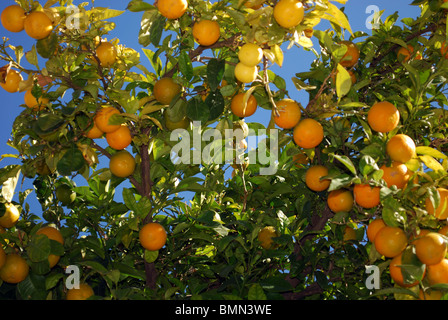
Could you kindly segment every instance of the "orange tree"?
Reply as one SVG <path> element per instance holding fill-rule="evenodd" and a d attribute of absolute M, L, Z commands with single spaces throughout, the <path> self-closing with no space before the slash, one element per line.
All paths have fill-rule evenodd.
<path fill-rule="evenodd" d="M 446 233 L 417 242 L 426 235 L 446 228 L 446 189 L 447 185 L 446 128 L 446 17 L 448 5 L 436 0 L 415 0 L 412 4 L 421 8 L 421 15 L 398 24 L 398 13 L 378 21 L 371 35 L 352 31 L 347 17 L 337 5 L 347 1 L 189 1 L 129 1 L 126 14 L 142 13 L 141 30 L 133 30 L 151 66 L 145 68 L 137 51 L 107 37 L 115 25 L 109 21 L 125 12 L 84 3 L 75 7 L 71 1 L 37 1 L 17 0 L 2 18 L 3 27 L 12 32 L 25 32 L 37 42 L 25 54 L 21 45 L 5 38 L 0 46 L 1 71 L 0 81 L 10 94 L 28 93 L 21 114 L 15 119 L 9 144 L 17 153 L 9 156 L 18 162 L 0 169 L 2 188 L 0 219 L 1 230 L 0 291 L 1 298 L 44 299 L 73 299 L 66 285 L 67 267 L 78 266 L 83 290 L 76 298 L 109 299 L 427 299 L 446 295 Z M 299 69 L 292 80 L 296 88 L 287 88 L 285 79 L 273 72 L 273 65 L 288 66 L 283 52 L 294 46 L 317 55 L 307 72 Z M 247 104 L 251 99 L 250 112 L 267 109 L 270 119 L 267 126 L 245 120 Z M 325 188 L 309 188 L 306 183 L 308 169 L 324 167 L 318 178 L 325 181 Z M 29 205 L 32 189 L 15 191 L 22 177 L 32 181 L 41 214 Z M 290 90 L 302 90 L 310 95 L 307 105 L 292 104 Z M 376 265 L 379 288 L 370 288 L 365 266 Z M 415 251 L 418 246 L 441 253 L 422 262 Z M 246 150 L 249 137 L 268 134 L 254 149 Z M 214 127 L 214 142 L 193 135 Z M 381 220 L 372 236 L 366 237 L 366 230 L 373 220 Z M 232 113 L 232 99 L 239 94 L 238 114 Z M 38 231 L 49 225 L 58 238 Z M 330 21 L 330 29 L 319 28 L 322 18 Z M 198 156 L 196 152 L 208 150 L 210 157 Z M 233 157 L 221 160 L 228 149 Z M 282 107 L 286 100 L 295 110 Z M 382 176 L 391 167 L 387 182 Z M 260 154 L 270 155 L 268 164 Z M 242 55 L 238 50 L 248 43 Z M 224 136 L 230 129 L 235 136 Z M 275 170 L 263 171 L 270 164 Z M 233 169 L 231 179 L 225 172 Z"/>

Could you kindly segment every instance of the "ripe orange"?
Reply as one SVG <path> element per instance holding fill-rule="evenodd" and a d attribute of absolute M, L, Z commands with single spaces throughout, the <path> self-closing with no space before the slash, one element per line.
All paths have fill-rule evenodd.
<path fill-rule="evenodd" d="M 158 0 L 157 4 L 157 8 L 160 13 L 165 17 L 169 19 L 176 19 L 181 17 L 185 12 L 187 10 L 188 4 L 186 0 Z"/>
<path fill-rule="evenodd" d="M 49 36 L 53 29 L 52 21 L 44 12 L 40 11 L 35 11 L 26 16 L 24 23 L 24 27 L 26 34 L 32 38 L 39 40 L 43 39 Z"/>
<path fill-rule="evenodd" d="M 439 300 L 441 299 L 443 295 L 441 291 L 435 290 L 429 290 L 423 291 L 423 289 L 420 289 L 419 294 L 419 299 L 422 300 Z"/>
<path fill-rule="evenodd" d="M 427 266 L 427 277 L 430 285 L 433 285 L 441 283 L 448 284 L 448 259 L 443 259 L 442 261 L 437 264 Z"/>
<path fill-rule="evenodd" d="M 309 160 L 310 161 L 308 157 L 304 152 L 296 154 L 293 157 L 293 163 L 294 163 L 296 167 L 302 167 L 302 165 L 306 165 L 309 164 Z"/>
<path fill-rule="evenodd" d="M 5 264 L 3 266 L 0 270 L 0 278 L 5 282 L 9 283 L 14 284 L 18 283 L 22 281 L 28 276 L 29 272 L 29 266 L 24 258 L 19 255 L 15 253 L 11 253 L 6 256 Z"/>
<path fill-rule="evenodd" d="M 125 178 L 133 174 L 135 169 L 136 163 L 134 158 L 127 150 L 122 150 L 112 155 L 109 164 L 109 168 L 112 174 L 116 176 L 121 178 Z"/>
<path fill-rule="evenodd" d="M 34 111 L 38 111 L 44 109 L 47 104 L 49 103 L 49 99 L 41 96 L 37 100 L 33 95 L 31 89 L 27 91 L 26 90 L 24 97 L 24 101 L 26 106 L 29 108 L 33 109 Z"/>
<path fill-rule="evenodd" d="M 66 296 L 66 300 L 86 300 L 95 294 L 91 286 L 85 283 L 80 283 L 78 289 L 74 288 L 68 290 Z"/>
<path fill-rule="evenodd" d="M 247 105 L 244 105 L 244 100 L 245 94 L 246 93 L 242 92 L 237 94 L 232 98 L 231 105 L 231 110 L 233 114 L 237 116 L 242 118 L 244 117 L 248 117 L 254 114 L 257 108 L 257 102 L 256 98 L 252 95 L 250 95 L 247 101 Z"/>
<path fill-rule="evenodd" d="M 444 59 L 448 59 L 448 45 L 447 47 L 445 40 L 442 44 L 440 51 L 441 49 L 441 54 L 446 58 Z"/>
<path fill-rule="evenodd" d="M 288 29 L 296 26 L 301 23 L 304 17 L 304 10 L 302 2 L 295 0 L 279 0 L 274 7 L 274 18 L 279 25 L 283 27 Z"/>
<path fill-rule="evenodd" d="M 165 105 L 169 105 L 175 96 L 179 94 L 181 91 L 181 86 L 175 82 L 172 78 L 165 77 L 155 82 L 153 90 L 153 94 L 156 100 L 160 103 Z"/>
<path fill-rule="evenodd" d="M 64 239 L 62 235 L 59 230 L 53 227 L 49 226 L 47 226 L 40 228 L 36 233 L 36 235 L 45 234 L 49 239 L 54 240 L 62 244 L 63 246 L 64 242 Z M 53 268 L 58 262 L 60 258 L 59 256 L 52 254 L 51 253 L 48 257 L 49 264 L 50 268 Z"/>
<path fill-rule="evenodd" d="M 124 125 L 123 124 L 120 128 L 112 132 L 106 133 L 106 138 L 108 145 L 114 149 L 119 150 L 125 149 L 126 147 L 130 145 L 132 141 L 132 137 L 131 132 L 128 126 Z"/>
<path fill-rule="evenodd" d="M 11 228 L 16 225 L 19 219 L 20 215 L 20 213 L 17 207 L 12 203 L 5 203 L 5 213 L 0 218 L 0 226 L 4 228 Z"/>
<path fill-rule="evenodd" d="M 380 187 L 371 186 L 368 184 L 356 184 L 353 190 L 355 202 L 362 207 L 367 209 L 375 207 L 380 204 Z"/>
<path fill-rule="evenodd" d="M 257 44 L 251 43 L 246 43 L 239 49 L 238 54 L 239 61 L 244 64 L 248 66 L 254 66 L 258 65 L 261 61 L 263 57 L 263 51 Z"/>
<path fill-rule="evenodd" d="M 167 234 L 165 228 L 160 224 L 156 222 L 146 223 L 140 230 L 139 233 L 139 239 L 142 246 L 147 250 L 152 251 L 156 251 L 162 248 L 166 243 L 167 238 Z"/>
<path fill-rule="evenodd" d="M 21 32 L 24 28 L 24 22 L 26 17 L 24 9 L 17 5 L 10 5 L 3 10 L 1 14 L 0 19 L 2 24 L 5 29 L 11 32 Z"/>
<path fill-rule="evenodd" d="M 0 245 L 0 270 L 3 267 L 6 261 L 6 254 L 4 250 L 2 245 Z"/>
<path fill-rule="evenodd" d="M 369 223 L 367 229 L 367 236 L 370 242 L 374 242 L 376 236 L 379 230 L 380 230 L 384 227 L 386 227 L 386 225 L 382 219 L 378 218 Z"/>
<path fill-rule="evenodd" d="M 386 147 L 386 151 L 389 156 L 392 160 L 401 162 L 405 163 L 411 159 L 415 154 L 416 147 L 414 141 L 408 136 L 404 134 L 397 134 L 390 139 L 387 143 Z"/>
<path fill-rule="evenodd" d="M 87 131 L 86 136 L 87 137 L 91 139 L 95 139 L 99 138 L 103 136 L 104 132 L 99 129 L 95 123 L 96 122 L 93 122 L 93 126 Z"/>
<path fill-rule="evenodd" d="M 369 108 L 367 119 L 370 127 L 375 131 L 385 133 L 394 130 L 397 126 L 399 122 L 400 118 L 400 114 L 398 110 L 392 103 L 385 101 L 374 104 L 370 109 Z"/>
<path fill-rule="evenodd" d="M 406 248 L 407 244 L 407 236 L 401 228 L 397 227 L 385 226 L 378 231 L 375 237 L 374 242 L 376 250 L 382 255 L 389 258 L 392 258 L 398 255 Z"/>
<path fill-rule="evenodd" d="M 402 163 L 397 161 L 393 161 L 389 167 L 384 164 L 379 168 L 384 171 L 382 178 L 386 183 L 389 188 L 395 185 L 399 189 L 403 189 L 406 185 L 408 181 L 410 176 L 408 173 L 408 169 L 406 165 Z"/>
<path fill-rule="evenodd" d="M 110 67 L 116 62 L 117 58 L 117 50 L 116 48 L 112 43 L 108 42 L 102 42 L 96 49 L 96 55 L 98 58 L 100 62 L 101 66 L 106 67 L 106 68 Z"/>
<path fill-rule="evenodd" d="M 334 190 L 329 193 L 328 196 L 327 202 L 328 206 L 332 211 L 336 213 L 339 212 L 348 212 L 352 209 L 354 201 L 351 191 L 343 189 L 337 189 L 339 190 Z"/>
<path fill-rule="evenodd" d="M 267 250 L 272 248 L 274 243 L 273 239 L 271 239 L 279 236 L 277 232 L 273 226 L 267 226 L 265 227 L 259 231 L 258 236 L 258 240 L 260 243 L 261 247 Z"/>
<path fill-rule="evenodd" d="M 204 19 L 194 23 L 192 30 L 193 36 L 197 43 L 203 46 L 210 46 L 217 42 L 220 37 L 220 27 L 217 21 Z"/>
<path fill-rule="evenodd" d="M 444 220 L 448 218 L 448 190 L 444 188 L 437 188 L 437 191 L 439 195 L 440 199 L 439 205 L 436 210 L 434 210 L 434 206 L 429 198 L 426 198 L 425 203 L 425 207 L 429 214 L 433 215 L 440 220 Z"/>
<path fill-rule="evenodd" d="M 309 149 L 315 147 L 321 143 L 324 137 L 324 131 L 322 125 L 317 121 L 311 118 L 307 118 L 300 121 L 295 127 L 293 131 L 293 138 L 296 144 L 301 147 L 305 149 Z"/>
<path fill-rule="evenodd" d="M 401 61 L 405 62 L 409 61 L 414 51 L 414 47 L 412 45 L 408 44 L 407 47 L 408 48 L 402 47 L 397 51 L 397 59 L 402 59 Z M 422 59 L 421 54 L 417 53 L 415 58 L 418 59 Z"/>
<path fill-rule="evenodd" d="M 442 227 L 438 232 L 439 233 L 443 235 L 448 237 L 448 225 L 446 225 Z"/>
<path fill-rule="evenodd" d="M 415 247 L 417 256 L 421 262 L 427 265 L 431 265 L 439 263 L 443 259 L 444 259 L 447 252 L 447 247 L 446 243 L 443 238 L 439 233 L 431 232 L 415 241 Z"/>
<path fill-rule="evenodd" d="M 0 82 L 0 86 L 6 91 L 10 93 L 14 93 L 19 91 L 19 85 L 23 78 L 19 72 L 15 70 L 10 69 L 6 75 L 5 80 L 5 82 Z"/>
<path fill-rule="evenodd" d="M 402 253 L 400 253 L 392 259 L 389 266 L 389 270 L 391 278 L 393 279 L 395 283 L 402 287 L 406 287 L 406 288 L 414 286 L 418 284 L 419 282 L 418 280 L 413 283 L 405 283 L 404 278 L 402 271 L 401 264 L 402 266 Z"/>
<path fill-rule="evenodd" d="M 103 106 L 96 114 L 94 118 L 95 125 L 96 125 L 99 130 L 105 133 L 114 132 L 112 131 L 118 130 L 121 126 L 120 124 L 112 125 L 114 124 L 109 124 L 110 118 L 115 114 L 120 114 L 119 110 L 113 107 L 109 106 Z"/>
<path fill-rule="evenodd" d="M 248 66 L 240 62 L 235 66 L 234 73 L 234 74 L 237 80 L 243 83 L 249 83 L 254 82 L 256 78 L 258 73 L 258 69 L 257 66 Z"/>
<path fill-rule="evenodd" d="M 410 237 L 409 241 L 411 244 L 415 244 L 418 240 L 426 235 L 431 232 L 433 232 L 429 229 L 418 229 L 420 230 L 415 230 L 413 234 L 410 235 Z"/>
<path fill-rule="evenodd" d="M 339 44 L 345 45 L 347 47 L 347 51 L 346 52 L 339 63 L 344 67 L 346 68 L 350 68 L 354 66 L 357 62 L 358 61 L 360 56 L 360 52 L 357 46 L 353 43 L 349 41 L 343 41 Z"/>
<path fill-rule="evenodd" d="M 327 179 L 325 179 L 321 180 L 321 178 L 328 175 L 328 170 L 326 167 L 319 165 L 314 165 L 308 169 L 305 175 L 305 182 L 308 187 L 312 190 L 317 192 L 325 190 L 329 187 L 331 180 Z"/>
<path fill-rule="evenodd" d="M 299 105 L 294 100 L 290 99 L 284 99 L 276 103 L 277 109 L 279 115 L 277 116 L 273 109 L 273 118 L 276 125 L 281 128 L 286 129 L 290 129 L 295 127 L 299 122 L 301 118 L 301 111 Z"/>

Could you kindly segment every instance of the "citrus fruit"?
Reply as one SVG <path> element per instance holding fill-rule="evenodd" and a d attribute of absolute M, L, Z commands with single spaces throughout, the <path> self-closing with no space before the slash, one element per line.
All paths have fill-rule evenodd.
<path fill-rule="evenodd" d="M 118 130 L 121 126 L 121 124 L 109 124 L 110 120 L 111 117 L 116 114 L 120 114 L 119 110 L 113 107 L 109 106 L 105 106 L 100 109 L 96 114 L 94 118 L 94 121 L 97 128 L 101 131 L 105 133 L 114 132 L 112 131 Z"/>
<path fill-rule="evenodd" d="M 414 47 L 408 43 L 407 48 L 403 47 L 399 47 L 401 48 L 397 51 L 397 56 L 398 60 L 405 62 L 409 61 L 414 51 Z"/>
<path fill-rule="evenodd" d="M 379 230 L 380 230 L 387 225 L 385 223 L 382 219 L 378 218 L 369 223 L 367 229 L 367 236 L 370 242 L 374 242 L 376 236 Z"/>
<path fill-rule="evenodd" d="M 398 255 L 406 248 L 407 244 L 407 239 L 406 235 L 402 229 L 398 227 L 385 226 L 378 231 L 375 237 L 374 242 L 376 250 L 382 255 L 389 258 L 392 258 Z"/>
<path fill-rule="evenodd" d="M 448 45 L 447 47 L 445 40 L 442 44 L 441 49 L 440 48 L 441 54 L 446 58 L 444 59 L 448 59 Z"/>
<path fill-rule="evenodd" d="M 260 243 L 261 247 L 267 250 L 272 248 L 274 243 L 273 239 L 272 238 L 278 237 L 278 233 L 277 232 L 273 226 L 266 226 L 259 231 L 258 236 L 258 240 Z"/>
<path fill-rule="evenodd" d="M 278 116 L 273 109 L 273 118 L 276 125 L 281 128 L 286 129 L 290 129 L 295 127 L 299 122 L 301 118 L 301 111 L 298 103 L 291 99 L 284 99 L 276 103 L 278 114 Z"/>
<path fill-rule="evenodd" d="M 416 147 L 414 142 L 412 138 L 407 135 L 403 134 L 397 134 L 392 137 L 387 143 L 386 147 L 386 151 L 389 156 L 392 160 L 401 162 L 405 163 L 411 159 L 415 154 Z"/>
<path fill-rule="evenodd" d="M 1 23 L 5 29 L 11 32 L 21 32 L 24 28 L 24 22 L 26 17 L 24 9 L 17 5 L 10 5 L 3 10 L 0 16 Z"/>
<path fill-rule="evenodd" d="M 2 268 L 6 261 L 6 254 L 4 250 L 2 245 L 0 245 L 0 269 Z"/>
<path fill-rule="evenodd" d="M 293 138 L 295 143 L 299 146 L 305 149 L 309 149 L 315 147 L 321 143 L 324 137 L 324 131 L 322 125 L 317 121 L 311 118 L 307 118 L 300 121 L 295 127 L 293 131 Z"/>
<path fill-rule="evenodd" d="M 90 285 L 89 285 L 85 283 L 81 283 L 80 285 L 79 283 L 79 288 L 73 288 L 68 290 L 66 296 L 66 300 L 86 300 L 95 294 L 94 293 L 94 292 Z"/>
<path fill-rule="evenodd" d="M 354 66 L 357 62 L 360 56 L 360 52 L 357 46 L 353 43 L 349 41 L 343 41 L 339 44 L 345 45 L 347 47 L 347 51 L 346 52 L 339 63 L 344 67 L 346 68 L 350 68 Z"/>
<path fill-rule="evenodd" d="M 24 27 L 26 34 L 32 38 L 39 40 L 43 39 L 49 36 L 53 29 L 52 21 L 44 12 L 38 11 L 34 11 L 29 14 L 25 19 L 24 23 Z"/>
<path fill-rule="evenodd" d="M 389 265 L 389 270 L 391 278 L 393 279 L 395 283 L 402 287 L 411 287 L 416 285 L 420 282 L 417 280 L 413 283 L 405 283 L 404 277 L 402 271 L 402 253 L 400 253 L 392 259 Z"/>
<path fill-rule="evenodd" d="M 147 250 L 152 251 L 156 251 L 160 249 L 165 245 L 167 238 L 167 234 L 165 228 L 160 224 L 156 222 L 151 222 L 146 224 L 140 229 L 139 234 L 139 239 L 142 246 Z"/>
<path fill-rule="evenodd" d="M 93 122 L 92 127 L 87 131 L 86 136 L 87 137 L 91 139 L 95 139 L 100 138 L 104 135 L 104 132 L 99 129 L 95 123 L 96 122 Z"/>
<path fill-rule="evenodd" d="M 188 4 L 186 0 L 158 0 L 157 4 L 157 8 L 161 15 L 169 19 L 176 19 L 181 17 L 185 12 L 187 10 Z"/>
<path fill-rule="evenodd" d="M 131 132 L 128 126 L 124 125 L 123 124 L 120 128 L 112 132 L 106 133 L 106 140 L 109 146 L 113 148 L 113 149 L 120 150 L 124 149 L 131 144 L 132 140 L 132 137 Z"/>
<path fill-rule="evenodd" d="M 57 200 L 61 202 L 64 205 L 68 205 L 72 203 L 76 198 L 76 192 L 74 192 L 70 186 L 66 184 L 60 184 L 56 189 L 55 191 Z"/>
<path fill-rule="evenodd" d="M 308 187 L 312 190 L 317 192 L 325 190 L 329 187 L 331 180 L 327 179 L 320 179 L 323 177 L 328 175 L 328 169 L 325 167 L 321 165 L 314 165 L 308 169 L 305 175 L 305 182 Z"/>
<path fill-rule="evenodd" d="M 430 229 L 417 229 L 419 230 L 415 230 L 413 234 L 411 234 L 409 241 L 410 243 L 415 244 L 417 240 L 423 237 L 427 234 L 433 231 L 429 230 Z"/>
<path fill-rule="evenodd" d="M 234 74 L 237 80 L 243 83 L 250 83 L 254 81 L 256 79 L 258 72 L 257 66 L 247 66 L 239 61 L 235 67 Z"/>
<path fill-rule="evenodd" d="M 438 232 L 439 233 L 443 235 L 448 237 L 448 225 L 446 225 L 442 227 Z"/>
<path fill-rule="evenodd" d="M 364 208 L 369 209 L 378 206 L 380 203 L 380 187 L 371 186 L 368 184 L 356 184 L 353 189 L 354 199 L 357 204 Z"/>
<path fill-rule="evenodd" d="M 352 209 L 354 201 L 351 191 L 343 189 L 337 189 L 339 190 L 334 190 L 329 193 L 328 195 L 327 202 L 328 206 L 332 211 L 336 213 L 339 212 L 348 212 Z"/>
<path fill-rule="evenodd" d="M 116 62 L 117 58 L 117 50 L 115 46 L 112 43 L 108 42 L 102 42 L 96 49 L 96 55 L 98 58 L 102 67 L 110 67 Z"/>
<path fill-rule="evenodd" d="M 19 85 L 23 78 L 19 72 L 15 70 L 10 69 L 6 75 L 5 80 L 5 82 L 0 82 L 0 86 L 6 91 L 10 93 L 14 93 L 19 91 Z"/>
<path fill-rule="evenodd" d="M 427 266 L 427 277 L 430 285 L 440 284 L 441 283 L 448 284 L 448 259 L 443 259 L 442 261 L 436 264 L 430 265 Z"/>
<path fill-rule="evenodd" d="M 441 235 L 435 232 L 431 232 L 420 238 L 415 241 L 415 248 L 417 256 L 421 262 L 427 265 L 432 265 L 438 263 L 444 259 L 447 252 L 447 246 L 445 241 Z"/>
<path fill-rule="evenodd" d="M 249 97 L 246 104 L 244 104 L 244 99 L 246 94 L 244 92 L 240 92 L 233 97 L 231 103 L 231 110 L 233 114 L 241 118 L 246 117 L 248 117 L 254 114 L 257 108 L 257 102 L 256 98 L 252 95 L 249 95 Z"/>
<path fill-rule="evenodd" d="M 11 253 L 6 255 L 5 263 L 0 270 L 0 277 L 4 282 L 12 284 L 16 284 L 24 280 L 28 276 L 29 272 L 29 266 L 25 260 L 19 255 L 15 253 Z"/>
<path fill-rule="evenodd" d="M 398 110 L 392 103 L 385 101 L 376 103 L 369 109 L 367 118 L 369 126 L 375 131 L 385 133 L 391 131 L 396 128 L 399 123 L 400 118 L 400 114 Z"/>
<path fill-rule="evenodd" d="M 383 174 L 382 178 L 386 183 L 389 188 L 395 185 L 399 189 L 403 189 L 407 183 L 409 178 L 408 169 L 406 165 L 402 163 L 397 161 L 393 161 L 390 166 L 382 165 L 379 169 L 383 170 Z"/>
<path fill-rule="evenodd" d="M 263 51 L 257 44 L 251 43 L 246 43 L 239 49 L 238 53 L 238 57 L 240 62 L 247 66 L 254 66 L 258 65 L 261 61 L 263 57 Z"/>
<path fill-rule="evenodd" d="M 160 103 L 165 105 L 169 105 L 175 96 L 179 94 L 181 91 L 181 86 L 175 82 L 172 78 L 165 77 L 155 82 L 153 90 L 153 94 L 156 100 Z"/>
<path fill-rule="evenodd" d="M 120 178 L 125 178 L 133 174 L 136 165 L 134 157 L 126 150 L 123 150 L 116 153 L 110 158 L 109 167 L 111 173 Z"/>
<path fill-rule="evenodd" d="M 4 214 L 0 217 L 0 226 L 4 228 L 11 228 L 16 225 L 19 219 L 20 215 L 20 213 L 17 207 L 12 203 L 5 203 L 5 210 Z"/>
<path fill-rule="evenodd" d="M 26 90 L 24 97 L 24 101 L 26 106 L 36 111 L 44 109 L 47 104 L 49 103 L 49 99 L 41 96 L 37 100 L 32 93 L 31 89 L 27 91 Z"/>
<path fill-rule="evenodd" d="M 444 220 L 448 218 L 448 190 L 444 188 L 437 188 L 437 190 L 440 199 L 438 207 L 435 210 L 433 205 L 429 197 L 425 199 L 425 207 L 428 213 L 434 216 L 440 220 Z"/>
<path fill-rule="evenodd" d="M 190 125 L 190 121 L 188 117 L 186 117 L 186 116 L 179 121 L 174 122 L 169 119 L 168 117 L 168 113 L 166 112 L 164 113 L 165 125 L 168 130 L 172 131 L 176 129 L 188 129 Z"/>
<path fill-rule="evenodd" d="M 441 291 L 437 290 L 428 290 L 424 291 L 423 289 L 420 289 L 419 294 L 419 299 L 422 300 L 439 300 L 441 299 L 443 295 Z"/>
<path fill-rule="evenodd" d="M 192 30 L 193 36 L 197 43 L 203 46 L 210 46 L 217 42 L 220 37 L 220 28 L 218 22 L 213 20 L 208 20 L 204 19 L 194 23 Z"/>
<path fill-rule="evenodd" d="M 296 26 L 301 23 L 304 17 L 304 10 L 303 5 L 300 1 L 294 0 L 280 0 L 275 4 L 273 14 L 274 14 L 274 18 L 279 25 L 283 27 L 288 29 Z"/>
<path fill-rule="evenodd" d="M 51 226 L 46 226 L 41 228 L 36 232 L 36 236 L 41 234 L 45 235 L 51 240 L 57 241 L 58 242 L 63 245 L 64 243 L 64 239 L 62 235 L 59 230 Z M 51 253 L 48 257 L 49 264 L 50 268 L 53 268 L 58 262 L 60 258 L 59 256 L 52 254 Z"/>
<path fill-rule="evenodd" d="M 348 74 L 349 73 L 352 85 L 353 84 L 355 84 L 357 80 L 357 78 L 355 74 L 352 70 L 347 70 Z M 336 72 L 332 73 L 332 75 L 331 77 L 334 83 L 336 83 L 337 75 L 339 71 L 340 70 L 336 70 Z"/>
<path fill-rule="evenodd" d="M 303 165 L 305 165 L 309 164 L 309 160 L 308 156 L 304 153 L 303 152 L 301 153 L 295 154 L 293 157 L 293 162 L 295 166 L 300 167 Z"/>

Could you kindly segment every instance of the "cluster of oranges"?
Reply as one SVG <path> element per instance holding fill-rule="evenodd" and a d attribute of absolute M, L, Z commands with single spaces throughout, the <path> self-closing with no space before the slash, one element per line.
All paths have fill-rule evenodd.
<path fill-rule="evenodd" d="M 27 14 L 24 9 L 18 5 L 12 5 L 7 7 L 2 11 L 1 18 L 1 23 L 5 29 L 11 32 L 20 32 L 24 30 L 30 37 L 34 39 L 39 40 L 46 38 L 50 35 L 53 29 L 53 23 L 49 16 L 42 11 L 33 11 Z"/>

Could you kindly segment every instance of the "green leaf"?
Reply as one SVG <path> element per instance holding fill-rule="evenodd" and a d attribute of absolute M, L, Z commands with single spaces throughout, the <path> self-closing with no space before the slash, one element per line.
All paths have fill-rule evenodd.
<path fill-rule="evenodd" d="M 26 52 L 25 55 L 26 59 L 30 64 L 35 66 L 39 69 L 38 63 L 38 59 L 36 47 L 37 46 L 33 45 L 31 50 Z"/>
<path fill-rule="evenodd" d="M 40 262 L 48 259 L 48 257 L 51 251 L 50 240 L 46 235 L 35 235 L 29 243 L 27 247 L 27 250 L 28 256 L 32 262 Z"/>
<path fill-rule="evenodd" d="M 85 160 L 81 151 L 73 144 L 64 154 L 61 159 L 57 163 L 57 169 L 60 174 L 67 176 L 72 174 L 72 172 L 80 170 L 85 164 Z"/>
<path fill-rule="evenodd" d="M 350 91 L 352 84 L 352 82 L 351 77 L 349 73 L 342 65 L 338 64 L 337 66 L 336 85 L 336 89 L 339 101 Z"/>
<path fill-rule="evenodd" d="M 53 56 L 58 44 L 58 38 L 56 34 L 52 32 L 49 36 L 43 39 L 37 41 L 36 48 L 39 55 L 44 58 L 47 59 Z"/>
<path fill-rule="evenodd" d="M 154 6 L 141 0 L 133 0 L 129 2 L 126 9 L 132 12 L 138 12 L 145 11 L 149 10 L 154 9 Z"/>
<path fill-rule="evenodd" d="M 225 61 L 223 60 L 219 60 L 215 58 L 213 58 L 208 62 L 207 67 L 207 82 L 211 91 L 216 91 L 216 90 L 219 86 L 223 77 L 225 68 Z"/>
<path fill-rule="evenodd" d="M 151 25 L 149 29 L 150 37 L 150 43 L 157 47 L 158 46 L 166 23 L 166 19 L 162 16 L 158 15 L 154 22 Z"/>
<path fill-rule="evenodd" d="M 427 155 L 435 158 L 442 159 L 446 159 L 447 157 L 447 156 L 438 150 L 430 147 L 422 146 L 417 146 L 416 149 L 416 153 L 422 155 Z"/>
<path fill-rule="evenodd" d="M 38 275 L 30 273 L 27 278 L 26 278 L 17 285 L 18 292 L 23 299 L 28 300 L 45 300 L 47 295 L 45 283 L 46 276 Z"/>
<path fill-rule="evenodd" d="M 146 262 L 150 263 L 154 262 L 158 258 L 159 252 L 158 250 L 154 251 L 145 250 L 144 258 Z"/>
<path fill-rule="evenodd" d="M 204 102 L 200 99 L 195 97 L 195 98 L 189 100 L 187 104 L 187 109 L 186 113 L 188 117 L 189 118 L 194 121 L 198 121 L 205 122 L 209 119 L 210 115 L 210 111 L 206 103 Z"/>
<path fill-rule="evenodd" d="M 151 65 L 156 73 L 157 74 L 159 75 L 162 69 L 162 62 L 159 56 L 157 55 L 152 51 L 148 49 L 144 48 L 142 48 L 143 51 L 146 56 L 151 64 Z"/>
<path fill-rule="evenodd" d="M 332 153 L 331 155 L 335 158 L 347 168 L 352 174 L 356 175 L 356 169 L 350 158 L 346 156 L 342 156 L 338 155 Z"/>
<path fill-rule="evenodd" d="M 206 98 L 205 103 L 209 108 L 209 116 L 208 120 L 213 120 L 219 117 L 223 112 L 225 107 L 225 103 L 224 98 L 221 93 L 220 90 L 216 90 L 209 93 Z"/>
<path fill-rule="evenodd" d="M 248 300 L 265 300 L 267 299 L 266 294 L 265 294 L 263 289 L 260 284 L 256 283 L 254 284 L 252 284 L 248 292 Z"/>
<path fill-rule="evenodd" d="M 192 64 L 191 59 L 188 54 L 186 50 L 184 50 L 180 52 L 178 63 L 180 72 L 185 76 L 186 80 L 191 80 L 191 79 L 194 75 L 193 67 Z"/>

